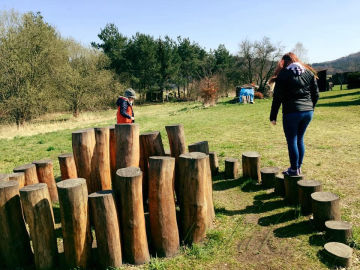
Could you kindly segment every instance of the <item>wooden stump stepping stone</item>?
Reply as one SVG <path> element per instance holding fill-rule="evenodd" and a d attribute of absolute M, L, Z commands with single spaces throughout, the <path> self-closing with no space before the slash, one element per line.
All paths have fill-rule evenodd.
<path fill-rule="evenodd" d="M 262 184 L 265 188 L 273 188 L 275 185 L 275 178 L 276 176 L 279 172 L 279 168 L 275 167 L 265 167 L 260 170 L 261 174 L 261 178 Z"/>
<path fill-rule="evenodd" d="M 209 157 L 211 172 L 213 176 L 218 174 L 219 170 L 219 164 L 217 154 L 216 152 L 209 152 Z"/>
<path fill-rule="evenodd" d="M 197 142 L 193 144 L 188 145 L 188 148 L 189 152 L 199 152 L 204 153 L 208 155 L 209 154 L 209 150 L 208 141 L 200 141 L 202 142 Z"/>
<path fill-rule="evenodd" d="M 285 197 L 285 193 L 284 178 L 283 174 L 279 174 L 275 176 L 275 193 L 280 196 Z"/>
<path fill-rule="evenodd" d="M 331 220 L 330 220 L 325 222 L 326 232 L 326 236 L 328 240 L 333 241 L 340 242 L 345 244 L 349 244 L 352 238 L 352 224 L 348 222 L 343 221 Z"/>
<path fill-rule="evenodd" d="M 110 161 L 111 175 L 112 183 L 116 178 L 116 143 L 115 130 L 115 126 L 109 126 L 109 145 L 110 157 Z"/>
<path fill-rule="evenodd" d="M 303 177 L 302 175 L 294 176 L 284 175 L 285 196 L 285 200 L 290 204 L 297 204 L 299 203 L 298 196 L 298 187 L 297 182 L 303 179 Z"/>
<path fill-rule="evenodd" d="M 341 220 L 340 213 L 340 207 L 339 203 L 340 199 L 337 195 L 330 192 L 316 192 L 311 194 L 312 201 L 313 219 L 316 227 L 321 230 L 325 230 L 325 222 L 329 220 Z"/>
<path fill-rule="evenodd" d="M 20 172 L 16 173 L 12 173 L 7 176 L 9 176 L 9 180 L 13 180 L 18 182 L 19 184 L 19 189 L 25 186 L 25 174 L 23 172 Z"/>
<path fill-rule="evenodd" d="M 48 159 L 44 160 L 34 161 L 33 164 L 35 164 L 39 182 L 41 183 L 45 183 L 47 185 L 50 196 L 52 202 L 57 202 L 58 200 L 58 195 L 53 169 L 53 164 L 51 160 Z"/>
<path fill-rule="evenodd" d="M 61 178 L 62 180 L 73 179 L 77 178 L 78 176 L 76 167 L 74 157 L 72 153 L 65 153 L 58 156 L 59 166 L 60 164 Z"/>
<path fill-rule="evenodd" d="M 29 163 L 31 164 L 27 164 L 19 166 L 13 169 L 13 172 L 23 172 L 25 175 L 25 185 L 29 185 L 39 183 L 35 164 Z"/>
<path fill-rule="evenodd" d="M 324 245 L 324 250 L 325 248 L 326 253 L 329 257 L 329 261 L 332 265 L 344 267 L 350 267 L 351 265 L 351 261 L 353 250 L 353 249 L 346 245 L 342 243 L 336 242 L 329 242 Z"/>
<path fill-rule="evenodd" d="M 298 186 L 298 191 L 299 203 L 301 207 L 301 211 L 303 215 L 308 215 L 312 213 L 312 203 L 311 194 L 322 190 L 321 182 L 314 180 L 301 180 L 297 182 Z"/>
<path fill-rule="evenodd" d="M 225 159 L 225 177 L 228 179 L 237 179 L 238 177 L 238 171 L 239 163 L 238 159 L 229 157 Z"/>
<path fill-rule="evenodd" d="M 9 175 L 7 174 L 2 174 L 1 172 L 0 177 L 0 181 L 8 181 L 9 179 Z"/>
<path fill-rule="evenodd" d="M 242 161 L 243 177 L 248 177 L 252 179 L 257 180 L 259 184 L 261 182 L 260 163 L 261 155 L 257 152 L 250 151 L 248 152 L 244 152 L 242 155 Z"/>

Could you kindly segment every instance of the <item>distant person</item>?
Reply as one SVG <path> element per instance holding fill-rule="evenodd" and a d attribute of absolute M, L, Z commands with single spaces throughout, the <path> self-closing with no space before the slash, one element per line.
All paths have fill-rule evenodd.
<path fill-rule="evenodd" d="M 301 62 L 295 54 L 290 52 L 284 55 L 279 62 L 272 78 L 269 83 L 275 83 L 273 98 L 270 116 L 270 120 L 273 125 L 276 125 L 277 116 L 280 105 L 282 104 L 283 120 L 283 127 L 287 143 L 290 162 L 290 167 L 282 174 L 295 176 L 301 174 L 301 168 L 305 152 L 304 135 L 307 127 L 312 119 L 314 109 L 319 97 L 319 91 L 316 79 L 317 79 L 316 72 L 312 67 Z"/>
<path fill-rule="evenodd" d="M 118 107 L 117 114 L 117 124 L 126 123 L 132 123 L 136 120 L 134 120 L 133 103 L 136 97 L 136 92 L 132 89 L 130 88 L 125 90 L 124 97 L 123 96 L 119 96 L 116 103 Z"/>

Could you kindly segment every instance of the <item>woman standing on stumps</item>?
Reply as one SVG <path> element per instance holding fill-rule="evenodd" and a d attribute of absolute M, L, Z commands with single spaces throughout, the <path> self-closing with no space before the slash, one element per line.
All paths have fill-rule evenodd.
<path fill-rule="evenodd" d="M 280 105 L 282 104 L 283 118 L 283 127 L 285 135 L 287 141 L 289 157 L 291 166 L 282 174 L 291 175 L 301 175 L 301 167 L 305 151 L 304 140 L 304 135 L 307 127 L 312 119 L 314 109 L 319 97 L 319 92 L 316 80 L 317 79 L 316 72 L 312 67 L 301 62 L 295 54 L 290 52 L 284 55 L 278 64 L 273 77 L 270 79 L 269 83 L 275 83 L 273 98 L 270 116 L 270 120 L 273 125 L 276 125 L 277 116 Z"/>
<path fill-rule="evenodd" d="M 116 103 L 118 107 L 117 114 L 117 124 L 126 123 L 133 123 L 134 121 L 133 103 L 136 97 L 135 91 L 130 88 L 125 90 L 125 92 L 124 97 L 120 96 L 117 101 Z"/>

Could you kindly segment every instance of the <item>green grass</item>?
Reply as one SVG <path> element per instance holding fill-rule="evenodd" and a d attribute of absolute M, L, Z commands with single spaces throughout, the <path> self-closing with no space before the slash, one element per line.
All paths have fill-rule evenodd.
<path fill-rule="evenodd" d="M 286 206 L 281 198 L 277 197 L 269 190 L 264 190 L 247 179 L 225 180 L 221 174 L 213 182 L 216 217 L 214 229 L 208 233 L 208 239 L 202 244 L 189 247 L 183 247 L 179 255 L 170 259 L 153 258 L 150 263 L 141 267 L 145 269 L 326 269 L 331 266 L 324 258 L 321 250 L 325 240 L 324 235 L 315 231 L 307 217 L 300 216 L 298 209 Z M 216 107 L 204 108 L 196 102 L 149 105 L 135 107 L 136 122 L 140 124 L 141 132 L 160 130 L 165 148 L 169 148 L 164 125 L 178 123 L 184 124 L 187 144 L 208 139 L 211 150 L 218 153 L 221 171 L 225 157 L 234 157 L 241 158 L 241 153 L 248 150 L 257 151 L 261 154 L 261 167 L 274 166 L 285 168 L 289 166 L 286 144 L 282 129 L 280 112 L 277 126 L 270 125 L 268 120 L 271 100 L 257 100 L 253 105 L 228 104 L 224 99 Z M 359 257 L 360 231 L 360 198 L 359 194 L 360 186 L 360 89 L 322 93 L 312 121 L 305 136 L 306 152 L 303 169 L 307 179 L 315 179 L 323 182 L 323 189 L 337 194 L 341 197 L 342 219 L 353 222 L 354 228 L 354 257 Z M 56 160 L 60 153 L 71 152 L 71 139 L 72 125 L 58 131 L 46 133 L 46 123 L 38 134 L 29 136 L 18 135 L 12 138 L 9 133 L 8 139 L 0 139 L 0 172 L 10 172 L 15 166 L 45 158 Z M 106 111 L 96 115 L 99 121 L 94 122 L 95 116 L 91 116 L 91 122 L 76 123 L 76 128 L 92 126 L 106 126 L 114 123 L 115 111 Z M 70 115 L 60 116 L 56 114 L 55 119 L 65 119 L 62 121 L 72 121 Z M 60 177 L 58 162 L 54 162 L 55 176 Z M 359 261 L 354 259 L 354 269 L 360 269 Z M 52 120 L 50 116 L 43 121 L 52 125 Z M 123 269 L 131 268 L 125 265 Z"/>

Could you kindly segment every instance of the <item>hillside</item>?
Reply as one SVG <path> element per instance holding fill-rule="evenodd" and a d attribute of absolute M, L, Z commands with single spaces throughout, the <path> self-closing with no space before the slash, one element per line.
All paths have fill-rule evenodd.
<path fill-rule="evenodd" d="M 349 72 L 360 71 L 360 52 L 356 52 L 358 53 L 351 54 L 347 56 L 334 60 L 320 63 L 313 63 L 312 65 L 316 70 L 326 69 L 328 70 L 328 74 L 332 74 L 345 72 Z"/>

